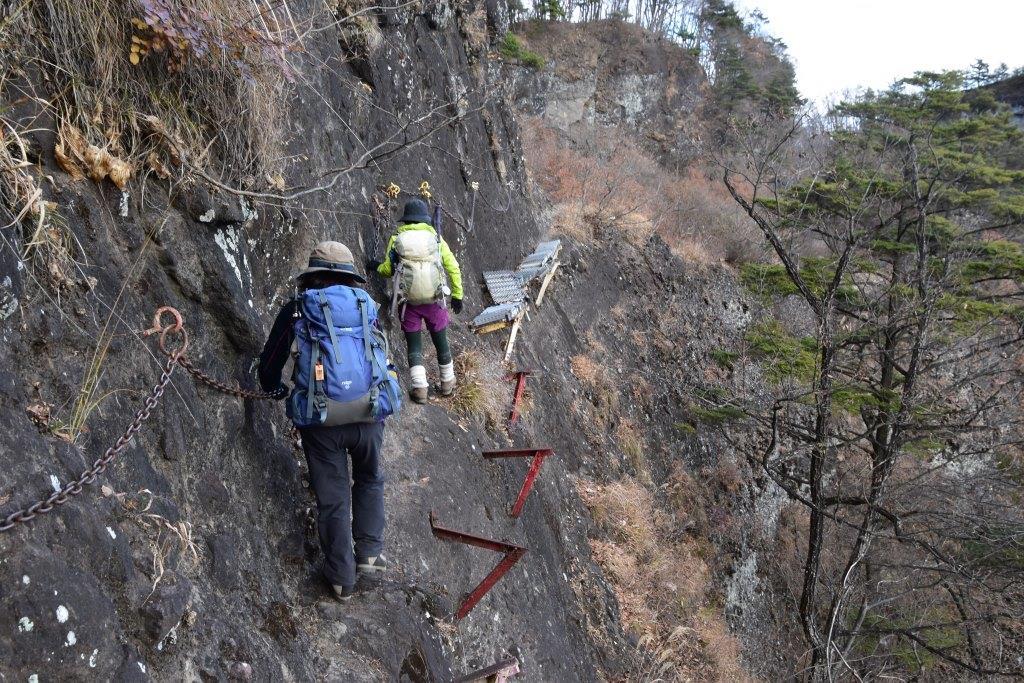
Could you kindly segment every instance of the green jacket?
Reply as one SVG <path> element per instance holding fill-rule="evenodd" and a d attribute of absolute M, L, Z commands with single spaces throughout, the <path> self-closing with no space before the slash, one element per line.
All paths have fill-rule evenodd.
<path fill-rule="evenodd" d="M 440 241 L 440 249 L 442 265 L 447 274 L 452 298 L 457 299 L 463 299 L 463 288 L 460 267 L 453 253 L 442 237 Z M 394 247 L 397 234 L 391 236 L 387 245 L 385 261 L 376 269 L 378 274 L 385 277 L 391 277 L 394 272 L 393 258 L 396 254 Z M 412 223 L 399 226 L 397 233 L 415 230 L 427 231 L 436 236 L 434 227 L 426 223 Z"/>

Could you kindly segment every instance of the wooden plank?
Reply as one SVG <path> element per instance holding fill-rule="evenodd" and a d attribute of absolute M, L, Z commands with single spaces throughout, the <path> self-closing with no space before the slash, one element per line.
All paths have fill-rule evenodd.
<path fill-rule="evenodd" d="M 520 315 L 513 322 L 509 340 L 507 344 L 504 359 L 506 363 L 510 361 L 513 351 L 515 342 L 524 316 Z"/>
<path fill-rule="evenodd" d="M 558 261 L 555 262 L 551 270 L 545 277 L 540 287 L 536 302 L 537 309 L 541 306 L 544 297 L 547 289 L 561 263 Z"/>
<path fill-rule="evenodd" d="M 473 331 L 474 333 L 482 335 L 509 327 L 509 322 L 503 320 L 483 325 Z"/>

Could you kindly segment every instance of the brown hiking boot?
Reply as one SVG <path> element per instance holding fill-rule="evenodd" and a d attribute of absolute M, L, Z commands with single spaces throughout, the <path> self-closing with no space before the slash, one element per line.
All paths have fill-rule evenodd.
<path fill-rule="evenodd" d="M 428 400 L 428 387 L 412 387 L 409 392 L 410 397 L 413 402 L 420 404 L 425 404 Z"/>
<path fill-rule="evenodd" d="M 446 397 L 450 396 L 454 393 L 456 386 L 456 379 L 451 380 L 447 381 L 441 380 L 439 390 L 440 395 Z"/>

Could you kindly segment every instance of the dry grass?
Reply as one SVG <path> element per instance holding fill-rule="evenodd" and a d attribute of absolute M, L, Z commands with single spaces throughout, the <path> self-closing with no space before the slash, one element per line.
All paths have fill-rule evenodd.
<path fill-rule="evenodd" d="M 21 229 L 22 252 L 18 255 L 32 267 L 37 276 L 48 282 L 58 293 L 70 282 L 73 268 L 73 239 L 62 216 L 56 211 L 56 205 L 44 199 L 43 193 L 32 170 L 34 165 L 29 159 L 28 146 L 21 131 L 4 117 L 0 117 L 0 207 L 4 209 L 3 222 L 7 225 L 19 225 Z M 0 77 L 0 92 L 3 88 L 3 81 Z"/>
<path fill-rule="evenodd" d="M 538 118 L 526 121 L 524 139 L 527 163 L 534 184 L 542 190 L 554 205 L 554 231 L 585 243 L 608 236 L 624 239 L 640 247 L 655 233 L 662 237 L 679 257 L 692 264 L 735 263 L 751 260 L 760 253 L 761 237 L 721 184 L 695 167 L 679 173 L 668 170 L 631 138 L 609 134 L 606 130 L 577 142 L 566 139 Z"/>
<path fill-rule="evenodd" d="M 462 416 L 482 418 L 489 428 L 494 428 L 503 423 L 508 415 L 511 397 L 510 383 L 505 379 L 505 371 L 498 356 L 474 349 L 461 352 L 454 360 L 458 384 L 455 393 L 450 400 L 451 409 Z"/>
<path fill-rule="evenodd" d="M 694 540 L 677 535 L 677 519 L 662 510 L 648 488 L 627 477 L 605 485 L 584 480 L 579 482 L 578 491 L 605 538 L 590 540 L 592 554 L 604 571 L 614 590 L 624 625 L 639 639 L 629 680 L 647 681 L 704 680 L 732 681 L 749 679 L 742 666 L 738 642 L 729 632 L 715 597 L 711 571 Z"/>
<path fill-rule="evenodd" d="M 152 562 L 150 577 L 152 583 L 149 598 L 156 590 L 172 563 L 177 571 L 188 572 L 195 570 L 200 564 L 202 555 L 199 547 L 194 540 L 192 523 L 182 521 L 173 522 L 163 516 L 152 511 L 154 495 L 149 489 L 143 489 L 134 494 L 118 493 L 108 486 L 102 486 L 102 493 L 105 497 L 112 498 L 118 501 L 125 515 L 145 531 L 147 536 Z"/>
<path fill-rule="evenodd" d="M 638 480 L 646 486 L 650 486 L 652 482 L 647 462 L 647 445 L 642 433 L 630 419 L 623 419 L 618 424 L 614 433 L 615 440 L 624 453 Z"/>
<path fill-rule="evenodd" d="M 609 428 L 616 418 L 619 410 L 620 393 L 615 379 L 604 364 L 593 359 L 594 352 L 590 354 L 579 354 L 570 358 L 570 369 L 589 392 L 590 399 L 588 408 L 592 421 L 603 429 Z"/>
<path fill-rule="evenodd" d="M 211 41 L 227 40 L 229 44 L 244 31 L 251 31 L 256 46 L 239 58 L 227 50 L 194 53 L 189 60 L 175 69 L 164 52 L 152 52 L 136 65 L 129 60 L 131 39 L 140 29 L 131 22 L 146 15 L 140 4 L 118 0 L 50 0 L 44 3 L 25 3 L 13 14 L 6 34 L 11 37 L 0 49 L 0 60 L 43 69 L 50 77 L 50 93 L 17 92 L 48 104 L 61 127 L 80 131 L 86 143 L 124 165 L 129 176 L 154 167 L 154 163 L 170 167 L 182 162 L 154 140 L 144 118 L 154 115 L 181 144 L 181 151 L 193 166 L 214 166 L 211 170 L 224 176 L 262 178 L 276 166 L 280 148 L 284 82 L 279 55 L 271 54 L 259 40 L 276 41 L 285 37 L 275 13 L 264 11 L 258 4 L 223 0 L 195 0 L 187 5 L 193 17 L 210 16 L 196 23 Z"/>

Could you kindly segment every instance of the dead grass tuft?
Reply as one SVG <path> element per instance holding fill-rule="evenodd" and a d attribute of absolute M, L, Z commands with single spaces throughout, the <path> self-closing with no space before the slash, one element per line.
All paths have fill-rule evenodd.
<path fill-rule="evenodd" d="M 197 46 L 174 44 L 168 49 L 139 53 L 130 50 L 134 36 L 149 45 L 158 45 L 146 32 L 144 18 L 157 15 L 152 2 L 109 0 L 49 0 L 44 3 L 27 3 L 12 16 L 6 34 L 12 38 L 0 47 L 0 58 L 26 70 L 38 67 L 49 75 L 49 93 L 22 92 L 24 96 L 49 104 L 62 129 L 61 140 L 67 142 L 76 130 L 81 137 L 80 149 L 92 156 L 75 159 L 62 144 L 56 155 L 98 180 L 107 177 L 120 187 L 132 173 L 154 165 L 146 161 L 156 152 L 159 166 L 182 163 L 155 141 L 143 119 L 151 116 L 161 121 L 180 144 L 187 163 L 228 177 L 260 181 L 276 167 L 281 142 L 286 65 L 282 57 L 289 38 L 275 10 L 266 10 L 257 3 L 239 3 L 228 0 L 194 0 L 181 12 Z M 177 50 L 187 55 L 187 59 L 170 58 Z M 205 49 L 223 43 L 233 49 Z M 169 21 L 185 21 L 173 13 Z M 67 170 L 74 167 L 69 163 L 60 163 Z"/>
<path fill-rule="evenodd" d="M 150 594 L 146 599 L 154 593 L 172 564 L 176 571 L 187 573 L 197 569 L 202 559 L 201 550 L 194 540 L 192 523 L 182 521 L 174 522 L 152 510 L 155 496 L 149 489 L 142 489 L 134 494 L 118 493 L 106 485 L 101 488 L 105 497 L 116 499 L 127 518 L 132 520 L 146 533 L 152 560 L 150 576 L 152 583 Z"/>
<path fill-rule="evenodd" d="M 646 486 L 650 486 L 652 482 L 646 458 L 647 445 L 642 433 L 630 419 L 623 419 L 618 424 L 614 433 L 615 440 L 624 453 L 638 480 Z"/>
<path fill-rule="evenodd" d="M 454 360 L 458 384 L 456 391 L 450 401 L 450 405 L 455 412 L 466 417 L 481 417 L 489 428 L 494 428 L 503 423 L 508 414 L 510 397 L 510 386 L 505 377 L 505 371 L 497 356 L 474 349 L 461 352 Z"/>
<path fill-rule="evenodd" d="M 616 381 L 605 366 L 593 358 L 591 354 L 579 354 L 570 358 L 570 368 L 572 372 L 581 382 L 589 393 L 590 402 L 589 411 L 594 422 L 604 428 L 609 428 L 618 414 L 620 395 Z"/>
<path fill-rule="evenodd" d="M 45 200 L 35 176 L 31 171 L 34 165 L 29 158 L 28 146 L 19 130 L 5 118 L 0 117 L 0 208 L 4 209 L 3 219 L 7 226 L 20 226 L 22 247 L 20 258 L 33 267 L 36 276 L 46 281 L 58 292 L 71 281 L 73 268 L 73 238 L 55 204 Z M 0 77 L 0 90 L 4 82 Z"/>

